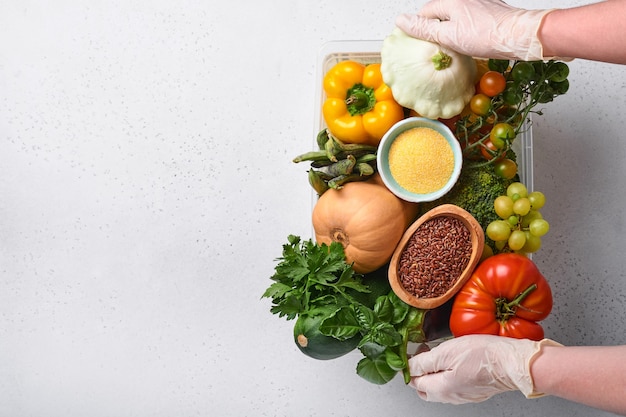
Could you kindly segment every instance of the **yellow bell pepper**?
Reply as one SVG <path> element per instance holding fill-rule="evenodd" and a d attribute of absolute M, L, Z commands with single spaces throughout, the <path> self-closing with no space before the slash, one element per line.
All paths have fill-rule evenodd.
<path fill-rule="evenodd" d="M 342 141 L 348 143 L 358 143 L 376 146 L 391 126 L 404 118 L 404 109 L 394 100 L 391 90 L 383 81 L 379 63 L 366 65 L 353 61 L 342 61 L 331 68 L 325 75 L 323 81 L 323 87 L 327 97 L 323 104 L 322 113 L 330 133 Z"/>

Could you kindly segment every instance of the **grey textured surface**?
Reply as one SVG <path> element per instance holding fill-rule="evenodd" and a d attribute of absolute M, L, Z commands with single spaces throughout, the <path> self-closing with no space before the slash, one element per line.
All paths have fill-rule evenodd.
<path fill-rule="evenodd" d="M 420 2 L 393 0 L 234 2 L 140 0 L 100 2 L 61 0 L 52 2 L 0 1 L 0 406 L 0 416 L 364 416 L 602 416 L 607 414 L 556 398 L 525 400 L 520 393 L 508 393 L 477 405 L 458 406 L 424 403 L 398 379 L 384 386 L 372 386 L 354 374 L 358 353 L 328 363 L 310 360 L 299 353 L 292 341 L 291 324 L 270 314 L 268 301 L 260 299 L 288 234 L 310 235 L 310 197 L 304 167 L 290 163 L 292 157 L 308 149 L 313 140 L 317 51 L 328 40 L 384 38 L 398 13 L 418 9 Z M 543 213 L 553 226 L 535 260 L 553 286 L 556 307 L 545 323 L 547 336 L 569 345 L 626 344 L 624 316 L 626 301 L 624 214 L 626 200 L 622 183 L 626 175 L 623 117 L 626 110 L 626 67 L 577 60 L 571 63 L 570 92 L 548 105 L 534 124 L 534 185 L 549 198 Z M 530 1 L 527 7 L 556 7 L 574 5 L 563 1 Z"/>

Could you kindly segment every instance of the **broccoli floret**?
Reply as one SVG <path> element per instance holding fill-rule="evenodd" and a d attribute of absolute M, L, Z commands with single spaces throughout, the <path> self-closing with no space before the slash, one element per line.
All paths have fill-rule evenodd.
<path fill-rule="evenodd" d="M 481 167 L 475 167 L 465 163 L 462 169 L 461 173 L 457 182 L 449 192 L 441 198 L 433 202 L 424 204 L 421 209 L 425 212 L 438 205 L 445 204 L 453 204 L 461 207 L 473 215 L 484 231 L 489 223 L 499 218 L 494 209 L 494 200 L 501 195 L 506 195 L 506 189 L 511 183 L 520 180 L 517 176 L 514 179 L 508 180 L 497 175 L 494 171 L 493 166 L 489 165 Z M 493 242 L 486 238 L 487 243 L 493 247 Z"/>

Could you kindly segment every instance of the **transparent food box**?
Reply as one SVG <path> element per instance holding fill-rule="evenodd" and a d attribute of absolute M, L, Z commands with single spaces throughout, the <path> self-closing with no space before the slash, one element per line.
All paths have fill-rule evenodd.
<path fill-rule="evenodd" d="M 341 41 L 331 41 L 323 45 L 318 54 L 318 63 L 316 73 L 316 98 L 319 102 L 315 109 L 314 138 L 321 129 L 326 127 L 322 114 L 322 107 L 326 98 L 323 88 L 323 77 L 334 65 L 342 61 L 353 60 L 365 64 L 380 62 L 380 52 L 383 41 L 379 40 L 343 40 Z M 531 192 L 533 188 L 533 152 L 531 122 L 526 120 L 524 128 L 515 140 L 512 147 L 517 157 L 519 180 L 524 183 Z M 422 327 L 428 344 L 431 348 L 451 336 L 448 324 L 452 300 L 435 309 L 429 310 Z M 384 267 L 370 275 L 384 275 L 379 278 L 385 279 L 387 274 Z M 312 195 L 312 208 L 319 198 L 313 190 Z M 314 147 L 318 143 L 314 141 Z"/>

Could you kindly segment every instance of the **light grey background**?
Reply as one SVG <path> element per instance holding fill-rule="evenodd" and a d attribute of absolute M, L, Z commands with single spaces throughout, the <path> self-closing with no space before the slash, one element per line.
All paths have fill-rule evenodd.
<path fill-rule="evenodd" d="M 292 342 L 292 324 L 269 313 L 269 301 L 261 299 L 288 233 L 310 237 L 310 195 L 304 167 L 290 162 L 293 156 L 310 149 L 315 131 L 317 50 L 328 40 L 381 39 L 391 31 L 396 14 L 417 10 L 422 1 L 393 0 L 295 1 L 290 0 L 221 2 L 193 0 L 57 1 L 1 0 L 0 15 L 0 417 L 149 416 L 530 416 L 602 416 L 606 413 L 552 397 L 526 401 L 519 393 L 504 394 L 478 405 L 453 406 L 422 402 L 399 378 L 384 386 L 372 386 L 354 374 L 359 352 L 326 363 L 303 356 Z M 624 214 L 626 67 L 577 60 L 571 63 L 571 91 L 545 107 L 545 116 L 534 118 L 535 186 L 549 197 L 543 213 L 553 226 L 535 260 L 554 288 L 555 309 L 544 325 L 548 336 L 568 345 L 626 344 L 624 314 L 626 300 Z M 564 1 L 514 1 L 532 7 L 560 7 L 582 3 Z"/>

